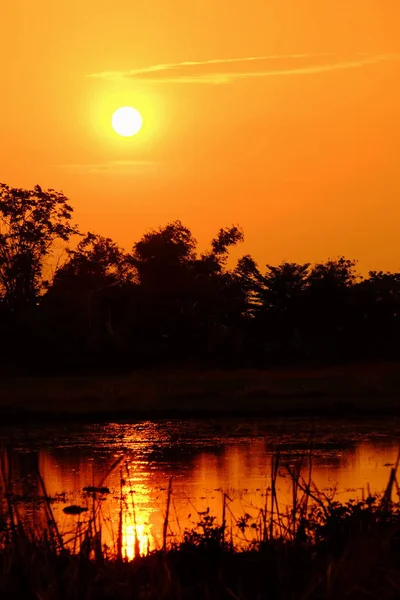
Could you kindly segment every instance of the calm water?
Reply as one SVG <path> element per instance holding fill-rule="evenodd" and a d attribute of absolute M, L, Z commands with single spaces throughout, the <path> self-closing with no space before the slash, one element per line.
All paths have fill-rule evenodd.
<path fill-rule="evenodd" d="M 2 444 L 13 444 L 11 469 L 14 493 L 20 498 L 19 509 L 35 524 L 41 524 L 43 510 L 35 500 L 43 494 L 37 475 L 38 469 L 42 476 L 48 495 L 55 499 L 52 508 L 62 533 L 73 531 L 77 521 L 86 519 L 86 512 L 79 517 L 64 514 L 63 509 L 70 504 L 91 508 L 92 499 L 81 490 L 87 485 L 105 485 L 111 490 L 100 503 L 103 526 L 103 539 L 109 546 L 113 545 L 122 501 L 124 510 L 123 543 L 125 553 L 132 558 L 136 531 L 141 551 L 161 545 L 168 484 L 172 476 L 172 499 L 169 522 L 169 535 L 179 537 L 184 529 L 199 522 L 198 512 L 208 511 L 221 519 L 223 491 L 227 494 L 227 517 L 233 519 L 247 513 L 255 517 L 265 504 L 266 494 L 271 482 L 271 460 L 278 449 L 280 454 L 278 486 L 280 510 L 285 511 L 291 503 L 291 485 L 286 466 L 293 466 L 304 458 L 303 477 L 308 478 L 308 449 L 312 437 L 312 481 L 318 489 L 340 500 L 358 498 L 383 491 L 387 483 L 391 466 L 396 460 L 400 442 L 400 420 L 319 421 L 312 424 L 307 420 L 265 421 L 261 420 L 189 421 L 183 423 L 176 420 L 156 422 L 46 427 L 29 429 L 29 440 L 17 429 L 0 431 Z M 118 466 L 111 470 L 117 458 L 122 459 Z"/>

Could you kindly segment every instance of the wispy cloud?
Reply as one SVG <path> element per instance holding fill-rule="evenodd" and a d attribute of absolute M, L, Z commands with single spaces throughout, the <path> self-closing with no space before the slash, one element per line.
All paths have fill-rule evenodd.
<path fill-rule="evenodd" d="M 302 54 L 243 57 L 239 58 L 216 59 L 201 61 L 189 61 L 161 64 L 123 71 L 109 71 L 89 74 L 88 77 L 105 79 L 109 80 L 122 79 L 140 80 L 155 83 L 191 83 L 226 84 L 243 79 L 290 75 L 302 75 L 347 69 L 352 69 L 388 61 L 396 61 L 400 59 L 400 54 L 384 54 L 370 55 L 360 53 L 346 56 L 330 53 L 322 54 Z"/>
<path fill-rule="evenodd" d="M 70 172 L 78 173 L 84 173 L 97 174 L 101 173 L 108 174 L 137 174 L 135 175 L 151 172 L 157 168 L 157 163 L 150 161 L 134 161 L 129 160 L 125 161 L 111 161 L 103 163 L 81 164 L 73 164 L 59 165 L 59 167 Z"/>

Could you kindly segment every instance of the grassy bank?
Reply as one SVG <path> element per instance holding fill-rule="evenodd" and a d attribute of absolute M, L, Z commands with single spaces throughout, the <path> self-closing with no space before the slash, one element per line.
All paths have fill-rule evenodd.
<path fill-rule="evenodd" d="M 400 364 L 381 364 L 337 367 L 314 369 L 284 369 L 267 371 L 251 370 L 221 371 L 138 371 L 126 376 L 12 378 L 3 377 L 0 382 L 0 415 L 3 420 L 42 418 L 56 416 L 97 419 L 118 418 L 186 416 L 250 415 L 257 416 L 320 414 L 342 415 L 375 413 L 380 414 L 400 413 Z"/>
<path fill-rule="evenodd" d="M 45 598 L 51 600 L 288 600 L 392 600 L 399 599 L 400 577 L 398 569 L 399 551 L 398 540 L 393 541 L 390 550 L 386 549 L 385 533 L 374 533 L 369 536 L 359 537 L 356 542 L 347 545 L 336 558 L 319 548 L 314 551 L 294 547 L 286 543 L 265 544 L 261 549 L 238 554 L 215 549 L 186 546 L 166 553 L 160 552 L 128 562 L 105 560 L 98 554 L 97 562 L 83 555 L 57 554 L 44 543 L 24 544 L 21 552 L 15 544 L 0 553 L 0 593 L 3 600 L 33 600 Z"/>

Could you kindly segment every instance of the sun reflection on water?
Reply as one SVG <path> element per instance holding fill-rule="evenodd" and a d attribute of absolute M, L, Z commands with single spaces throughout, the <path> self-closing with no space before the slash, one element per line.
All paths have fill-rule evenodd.
<path fill-rule="evenodd" d="M 139 554 L 140 555 L 146 554 L 151 549 L 150 544 L 150 536 L 148 531 L 147 533 L 145 524 L 134 524 L 129 518 L 125 518 L 123 530 L 123 554 L 130 560 L 134 558 Z"/>

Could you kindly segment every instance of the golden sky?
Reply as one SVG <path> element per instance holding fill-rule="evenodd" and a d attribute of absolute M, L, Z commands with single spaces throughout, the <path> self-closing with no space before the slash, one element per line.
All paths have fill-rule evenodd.
<path fill-rule="evenodd" d="M 202 249 L 222 225 L 241 224 L 247 239 L 236 254 L 251 253 L 261 265 L 287 260 L 316 261 L 340 254 L 360 259 L 359 268 L 400 270 L 400 246 L 397 240 L 400 217 L 399 149 L 400 145 L 400 2 L 396 0 L 253 0 L 233 3 L 222 0 L 147 0 L 143 2 L 98 0 L 16 0 L 6 2 L 1 12 L 0 149 L 0 182 L 28 188 L 35 184 L 60 189 L 71 199 L 80 226 L 112 237 L 127 249 L 148 229 L 178 218 L 191 228 Z M 135 106 L 143 116 L 143 129 L 133 138 L 121 138 L 111 130 L 111 113 L 123 104 Z"/>

